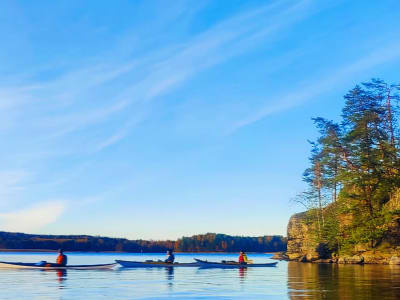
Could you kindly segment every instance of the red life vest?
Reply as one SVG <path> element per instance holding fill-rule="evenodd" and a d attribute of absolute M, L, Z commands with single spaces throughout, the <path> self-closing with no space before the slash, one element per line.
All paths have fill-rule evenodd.
<path fill-rule="evenodd" d="M 60 265 L 65 266 L 67 263 L 67 259 L 66 255 L 60 253 L 57 258 L 56 263 Z"/>

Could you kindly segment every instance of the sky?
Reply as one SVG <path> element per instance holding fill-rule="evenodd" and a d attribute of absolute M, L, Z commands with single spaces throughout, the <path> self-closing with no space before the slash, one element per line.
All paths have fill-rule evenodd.
<path fill-rule="evenodd" d="M 335 120 L 339 119 L 345 93 L 359 83 L 379 77 L 389 82 L 399 82 L 400 54 L 400 0 L 369 1 L 357 0 L 314 1 L 310 0 L 193 1 L 102 1 L 98 0 L 80 1 L 6 1 L 0 3 L 0 230 L 48 234 L 87 234 L 136 239 L 170 239 L 210 232 L 238 235 L 285 235 L 289 216 L 303 209 L 290 201 L 305 188 L 301 175 L 307 167 L 311 141 L 318 135 L 310 118 L 320 116 Z"/>

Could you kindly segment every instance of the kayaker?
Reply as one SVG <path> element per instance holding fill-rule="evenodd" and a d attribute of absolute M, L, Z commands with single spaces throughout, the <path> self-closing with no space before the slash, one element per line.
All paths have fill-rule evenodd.
<path fill-rule="evenodd" d="M 163 262 L 168 263 L 173 263 L 175 258 L 174 253 L 173 255 L 173 250 L 171 249 L 172 250 L 167 250 L 167 259 Z"/>
<path fill-rule="evenodd" d="M 57 258 L 56 263 L 57 264 L 61 266 L 66 266 L 67 264 L 67 256 L 63 253 L 63 249 L 59 249 L 59 254 Z"/>
<path fill-rule="evenodd" d="M 244 251 L 240 251 L 239 259 L 238 260 L 240 264 L 246 264 L 248 263 L 248 259 L 247 256 Z"/>

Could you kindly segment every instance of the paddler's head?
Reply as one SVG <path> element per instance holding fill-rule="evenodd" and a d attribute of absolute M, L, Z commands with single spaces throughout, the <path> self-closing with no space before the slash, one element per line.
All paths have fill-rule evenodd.
<path fill-rule="evenodd" d="M 58 251 L 58 253 L 63 254 L 63 252 L 64 252 L 62 248 L 61 247 Z"/>

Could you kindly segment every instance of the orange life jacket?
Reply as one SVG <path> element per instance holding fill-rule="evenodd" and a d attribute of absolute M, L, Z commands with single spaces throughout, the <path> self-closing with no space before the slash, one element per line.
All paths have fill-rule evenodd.
<path fill-rule="evenodd" d="M 67 263 L 67 259 L 66 255 L 60 253 L 57 258 L 56 262 L 57 264 L 65 266 Z"/>

